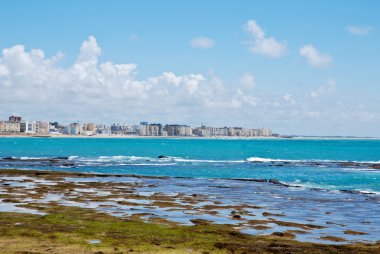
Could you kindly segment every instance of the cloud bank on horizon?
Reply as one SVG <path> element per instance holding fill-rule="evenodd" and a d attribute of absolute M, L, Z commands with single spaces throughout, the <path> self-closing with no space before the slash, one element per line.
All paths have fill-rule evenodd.
<path fill-rule="evenodd" d="M 56 120 L 75 121 L 81 119 L 98 122 L 117 121 L 126 118 L 130 121 L 142 120 L 192 124 L 206 120 L 216 125 L 244 125 L 248 127 L 262 127 L 260 126 L 249 126 L 252 122 L 268 124 L 266 127 L 275 128 L 280 125 L 289 126 L 308 121 L 312 123 L 325 122 L 337 125 L 357 122 L 365 124 L 379 122 L 379 113 L 368 110 L 364 104 L 349 105 L 339 101 L 339 86 L 333 77 L 326 76 L 326 82 L 311 90 L 300 94 L 279 94 L 268 89 L 257 80 L 255 73 L 244 72 L 233 82 L 227 84 L 212 71 L 202 73 L 190 73 L 180 75 L 168 70 L 158 75 L 142 79 L 138 77 L 138 66 L 133 63 L 125 63 L 117 64 L 110 61 L 99 62 L 102 51 L 95 37 L 91 35 L 82 44 L 75 62 L 67 67 L 62 67 L 60 63 L 64 56 L 61 52 L 51 57 L 46 57 L 42 49 L 32 49 L 28 51 L 24 45 L 16 45 L 3 49 L 0 59 L 0 98 L 2 111 L 33 116 L 44 115 L 47 120 Z M 248 20 L 243 27 L 249 38 L 248 46 L 251 53 L 275 60 L 290 53 L 286 42 L 267 35 L 261 26 L 254 20 Z M 333 59 L 330 55 L 320 52 L 312 43 L 299 48 L 299 55 L 305 58 L 309 65 L 316 68 L 329 67 Z M 191 47 L 205 49 L 215 46 L 215 41 L 207 37 L 196 37 L 189 42 Z M 360 35 L 367 32 L 353 29 L 351 33 Z"/>

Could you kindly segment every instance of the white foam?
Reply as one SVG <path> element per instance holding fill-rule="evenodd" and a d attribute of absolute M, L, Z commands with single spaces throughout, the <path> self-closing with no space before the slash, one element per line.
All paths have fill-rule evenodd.
<path fill-rule="evenodd" d="M 242 160 L 210 160 L 192 159 L 174 158 L 175 161 L 180 162 L 186 162 L 203 163 L 243 163 L 246 161 Z"/>
<path fill-rule="evenodd" d="M 254 157 L 250 157 L 246 159 L 246 161 L 251 162 L 303 162 L 300 160 L 292 160 L 276 159 L 268 158 Z"/>

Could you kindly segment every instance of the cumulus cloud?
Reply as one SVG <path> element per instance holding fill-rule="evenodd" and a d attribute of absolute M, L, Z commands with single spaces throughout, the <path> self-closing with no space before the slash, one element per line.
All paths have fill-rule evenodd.
<path fill-rule="evenodd" d="M 117 64 L 110 61 L 98 62 L 102 51 L 93 35 L 86 40 L 82 43 L 79 54 L 76 60 L 71 66 L 64 68 L 60 66 L 61 52 L 52 57 L 46 57 L 43 51 L 39 49 L 33 49 L 29 51 L 22 45 L 16 45 L 10 48 L 3 49 L 0 59 L 0 103 L 3 112 L 20 112 L 45 115 L 59 115 L 76 120 L 81 117 L 93 119 L 102 119 L 117 115 L 123 115 L 134 116 L 134 119 L 152 118 L 173 119 L 200 114 L 211 115 L 218 111 L 222 112 L 226 109 L 237 109 L 246 105 L 258 104 L 245 93 L 236 92 L 236 87 L 226 87 L 221 80 L 212 73 L 207 77 L 202 74 L 194 73 L 180 75 L 167 71 L 155 76 L 144 79 L 137 79 L 137 65 L 132 63 Z M 244 79 L 245 85 L 253 86 L 254 82 L 253 76 L 247 74 Z"/>
<path fill-rule="evenodd" d="M 284 100 L 289 103 L 289 104 L 294 105 L 296 102 L 293 96 L 289 94 L 285 94 L 283 97 Z"/>
<path fill-rule="evenodd" d="M 334 79 L 330 78 L 328 78 L 326 84 L 321 86 L 314 90 L 310 93 L 310 97 L 315 99 L 320 97 L 324 95 L 329 95 L 335 92 L 336 88 L 336 82 Z"/>
<path fill-rule="evenodd" d="M 309 44 L 302 47 L 299 51 L 300 55 L 306 58 L 307 61 L 309 65 L 319 68 L 329 66 L 332 61 L 332 57 L 326 54 L 319 52 L 313 45 Z"/>
<path fill-rule="evenodd" d="M 248 89 L 252 89 L 255 85 L 256 81 L 255 83 L 255 78 L 252 74 L 248 73 L 246 73 L 240 78 L 240 82 L 244 88 Z"/>
<path fill-rule="evenodd" d="M 374 29 L 370 26 L 348 26 L 347 29 L 348 32 L 354 35 L 362 36 L 363 35 L 367 35 Z"/>
<path fill-rule="evenodd" d="M 215 41 L 212 39 L 205 37 L 199 37 L 192 39 L 190 42 L 191 47 L 204 49 L 208 48 L 212 48 L 215 44 Z"/>
<path fill-rule="evenodd" d="M 248 20 L 244 27 L 250 36 L 249 47 L 250 45 L 250 51 L 255 54 L 259 54 L 270 57 L 275 58 L 281 57 L 286 53 L 287 49 L 286 43 L 277 41 L 275 38 L 266 36 L 264 30 L 259 26 L 255 20 Z"/>

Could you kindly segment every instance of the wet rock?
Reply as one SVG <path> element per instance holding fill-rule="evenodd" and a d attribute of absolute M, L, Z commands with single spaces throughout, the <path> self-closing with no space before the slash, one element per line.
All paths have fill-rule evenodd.
<path fill-rule="evenodd" d="M 233 219 L 241 219 L 241 215 L 238 213 L 231 213 Z M 234 210 L 233 212 L 235 212 Z"/>
<path fill-rule="evenodd" d="M 266 220 L 250 220 L 246 222 L 250 225 L 258 225 L 267 224 L 271 222 L 267 220 Z"/>
<path fill-rule="evenodd" d="M 14 199 L 6 198 L 7 199 L 3 199 L 2 202 L 7 203 L 19 203 L 20 201 Z"/>
<path fill-rule="evenodd" d="M 253 229 L 258 230 L 266 230 L 271 228 L 271 227 L 263 225 L 259 225 L 255 226 L 252 226 Z"/>
<path fill-rule="evenodd" d="M 7 161 L 12 161 L 16 160 L 16 158 L 10 157 L 5 157 L 1 159 Z"/>
<path fill-rule="evenodd" d="M 360 166 L 360 163 L 352 162 L 340 162 L 337 164 L 343 167 L 355 167 Z"/>
<path fill-rule="evenodd" d="M 345 239 L 340 237 L 330 236 L 322 236 L 324 237 L 320 237 L 320 239 L 329 241 L 338 242 L 344 242 L 348 240 Z"/>
<path fill-rule="evenodd" d="M 346 230 L 345 229 L 344 234 L 355 235 L 368 235 L 368 233 L 357 231 L 350 230 Z"/>
<path fill-rule="evenodd" d="M 274 232 L 270 235 L 277 236 L 285 238 L 294 239 L 295 237 L 296 236 L 292 233 L 288 232 Z"/>
<path fill-rule="evenodd" d="M 207 187 L 218 188 L 233 188 L 229 186 L 222 186 L 216 185 L 218 186 L 209 186 Z"/>
<path fill-rule="evenodd" d="M 340 192 L 352 194 L 364 194 L 362 192 L 355 190 L 339 190 Z"/>
<path fill-rule="evenodd" d="M 237 178 L 232 178 L 231 180 L 243 181 L 254 182 L 268 182 L 268 180 L 266 179 L 253 179 Z"/>
<path fill-rule="evenodd" d="M 276 179 L 269 179 L 268 182 L 276 185 L 280 185 L 286 187 L 290 187 L 292 186 L 284 183 L 283 183 Z"/>
<path fill-rule="evenodd" d="M 339 223 L 331 222 L 327 221 L 326 224 L 335 225 L 341 226 L 344 227 L 347 225 Z"/>
<path fill-rule="evenodd" d="M 271 213 L 267 212 L 263 212 L 262 215 L 266 217 L 273 216 L 275 216 L 282 217 L 286 215 L 282 214 Z"/>
<path fill-rule="evenodd" d="M 198 225 L 208 225 L 212 224 L 212 222 L 207 220 L 201 219 L 192 219 L 190 220 L 193 224 Z"/>

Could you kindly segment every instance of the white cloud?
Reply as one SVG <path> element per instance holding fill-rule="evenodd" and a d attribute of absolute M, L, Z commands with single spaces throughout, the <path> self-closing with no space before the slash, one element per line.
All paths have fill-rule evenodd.
<path fill-rule="evenodd" d="M 255 78 L 252 74 L 248 73 L 246 73 L 240 78 L 240 82 L 245 89 L 252 89 L 255 85 L 256 81 L 255 83 Z"/>
<path fill-rule="evenodd" d="M 283 97 L 284 100 L 289 103 L 289 104 L 294 105 L 296 102 L 293 96 L 289 94 L 285 94 Z"/>
<path fill-rule="evenodd" d="M 275 38 L 271 37 L 266 37 L 263 29 L 259 26 L 255 20 L 249 20 L 245 25 L 245 29 L 251 37 L 249 44 L 251 53 L 258 54 L 274 58 L 282 57 L 287 51 L 287 47 L 285 42 L 278 42 Z"/>
<path fill-rule="evenodd" d="M 96 40 L 94 36 L 89 36 L 88 40 L 84 41 L 80 49 L 80 53 L 77 60 L 77 64 L 82 64 L 92 66 L 97 64 L 98 58 L 99 57 L 101 53 L 101 49 L 98 45 Z"/>
<path fill-rule="evenodd" d="M 317 99 L 318 98 L 324 95 L 329 95 L 335 92 L 336 88 L 336 82 L 334 79 L 330 78 L 328 78 L 326 84 L 319 87 L 315 90 L 314 90 L 310 93 L 310 97 Z"/>
<path fill-rule="evenodd" d="M 347 29 L 348 32 L 354 35 L 367 35 L 374 29 L 370 26 L 348 26 Z"/>
<path fill-rule="evenodd" d="M 90 37 L 82 43 L 77 60 L 69 67 L 63 68 L 59 65 L 59 61 L 62 57 L 62 52 L 52 57 L 46 57 L 43 51 L 39 49 L 33 49 L 29 51 L 22 45 L 17 45 L 4 49 L 0 61 L 0 107 L 3 112 L 22 112 L 32 114 L 51 115 L 74 120 L 85 117 L 95 120 L 127 115 L 140 120 L 146 117 L 164 120 L 172 119 L 176 120 L 193 115 L 210 117 L 226 110 L 237 109 L 245 105 L 250 107 L 258 102 L 247 92 L 241 94 L 236 92 L 236 88 L 241 86 L 225 86 L 222 80 L 212 73 L 207 77 L 201 74 L 194 73 L 178 75 L 170 71 L 141 80 L 137 78 L 137 65 L 132 63 L 116 64 L 110 61 L 99 62 L 99 57 L 102 52 L 94 36 Z M 247 87 L 254 85 L 253 75 L 245 74 L 243 81 Z"/>
<path fill-rule="evenodd" d="M 0 65 L 0 76 L 5 76 L 9 74 L 9 71 L 7 67 L 3 65 Z"/>
<path fill-rule="evenodd" d="M 205 37 L 199 37 L 192 39 L 190 42 L 191 47 L 204 49 L 208 48 L 212 48 L 215 44 L 215 41 L 212 39 Z"/>
<path fill-rule="evenodd" d="M 332 61 L 332 57 L 326 54 L 319 52 L 314 46 L 309 44 L 302 47 L 299 51 L 300 55 L 306 58 L 307 61 L 309 65 L 319 68 L 329 66 Z"/>

